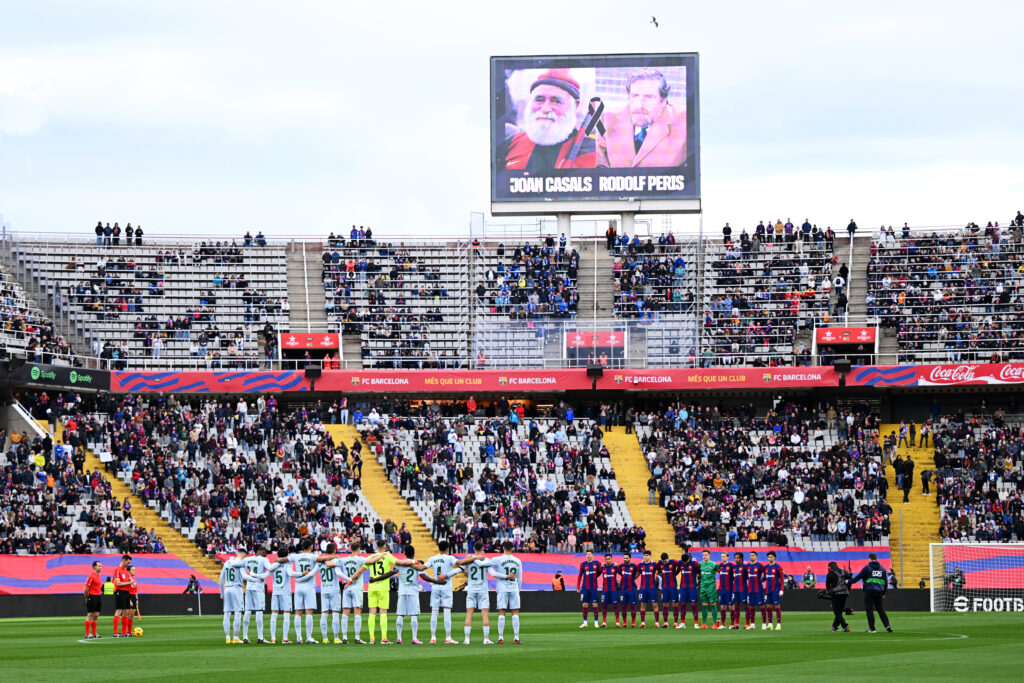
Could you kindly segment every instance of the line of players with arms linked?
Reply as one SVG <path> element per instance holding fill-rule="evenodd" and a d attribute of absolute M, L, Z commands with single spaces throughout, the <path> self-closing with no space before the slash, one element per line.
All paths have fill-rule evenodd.
<path fill-rule="evenodd" d="M 721 563 L 712 562 L 710 551 L 704 549 L 700 563 L 685 550 L 678 561 L 663 552 L 659 561 L 653 561 L 651 551 L 645 550 L 642 562 L 633 562 L 631 553 L 625 553 L 622 563 L 615 564 L 611 554 L 606 554 L 603 565 L 588 551 L 578 573 L 577 588 L 582 603 L 583 629 L 588 627 L 588 610 L 593 609 L 593 627 L 607 628 L 608 609 L 613 609 L 617 628 L 637 628 L 637 607 L 640 611 L 640 628 L 645 628 L 647 609 L 653 611 L 655 628 L 670 628 L 668 613 L 673 612 L 673 627 L 685 630 L 687 607 L 692 611 L 694 628 L 739 629 L 741 609 L 745 616 L 745 629 L 756 629 L 756 610 L 760 608 L 762 630 L 781 630 L 781 601 L 786 577 L 772 550 L 767 553 L 767 563 L 758 562 L 758 552 L 749 552 L 749 562 L 744 562 L 743 552 L 735 552 L 730 562 L 728 552 L 721 553 Z"/>
<path fill-rule="evenodd" d="M 248 633 L 251 617 L 256 616 L 257 643 L 277 643 L 277 619 L 283 614 L 282 643 L 317 643 L 313 631 L 318 579 L 320 588 L 320 632 L 323 643 L 349 644 L 349 617 L 353 616 L 353 644 L 389 644 L 387 615 L 389 610 L 391 577 L 397 577 L 396 643 L 401 645 L 405 621 L 409 619 L 411 643 L 418 646 L 421 580 L 435 585 L 430 594 L 430 643 L 435 645 L 439 612 L 443 619 L 446 644 L 458 644 L 452 637 L 451 611 L 453 603 L 452 577 L 460 572 L 466 575 L 467 610 L 463 644 L 470 644 L 473 611 L 481 611 L 485 645 L 491 645 L 489 615 L 491 604 L 487 578 L 497 578 L 498 644 L 504 643 L 506 612 L 510 613 L 515 644 L 521 644 L 519 616 L 522 562 L 512 554 L 512 543 L 504 543 L 502 556 L 485 558 L 482 543 L 475 543 L 475 552 L 459 560 L 450 554 L 447 541 L 438 542 L 440 552 L 422 563 L 415 559 L 415 550 L 410 544 L 404 548 L 405 560 L 387 553 L 385 541 L 376 542 L 376 552 L 368 556 L 338 554 L 335 543 L 328 543 L 324 552 L 315 552 L 312 539 L 305 539 L 293 553 L 283 546 L 261 547 L 251 556 L 244 547 L 224 563 L 219 581 L 223 599 L 225 641 L 229 644 L 249 643 Z M 265 581 L 270 576 L 272 584 L 269 640 L 264 639 Z M 369 613 L 368 642 L 361 639 L 364 586 L 362 573 L 370 577 L 365 591 Z M 295 640 L 289 639 L 289 624 L 294 615 Z"/>

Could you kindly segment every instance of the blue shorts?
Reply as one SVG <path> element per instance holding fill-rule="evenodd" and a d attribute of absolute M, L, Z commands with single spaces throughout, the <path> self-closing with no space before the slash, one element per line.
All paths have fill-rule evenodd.
<path fill-rule="evenodd" d="M 613 605 L 618 603 L 618 592 L 614 591 L 603 591 L 602 594 L 602 604 L 609 605 Z"/>
<path fill-rule="evenodd" d="M 699 599 L 698 594 L 698 588 L 679 588 L 679 603 L 697 603 Z"/>
<path fill-rule="evenodd" d="M 654 603 L 658 602 L 657 590 L 652 588 L 647 589 L 640 589 L 639 596 L 639 601 L 641 604 Z"/>
<path fill-rule="evenodd" d="M 678 602 L 678 589 L 670 587 L 668 588 L 662 588 L 662 603 L 674 603 Z"/>
<path fill-rule="evenodd" d="M 751 606 L 759 606 L 763 604 L 764 594 L 760 592 L 747 592 L 747 604 Z"/>
<path fill-rule="evenodd" d="M 769 591 L 763 594 L 763 604 L 772 605 L 781 605 L 781 599 L 778 591 Z"/>
<path fill-rule="evenodd" d="M 743 591 L 738 591 L 732 593 L 732 600 L 731 604 L 738 605 L 747 603 L 747 593 Z"/>
<path fill-rule="evenodd" d="M 580 592 L 581 598 L 581 602 L 585 604 L 595 604 L 600 602 L 599 595 L 599 591 L 596 589 L 581 589 Z"/>
<path fill-rule="evenodd" d="M 619 604 L 626 605 L 636 605 L 638 601 L 637 591 L 634 589 L 620 590 L 619 600 Z"/>
<path fill-rule="evenodd" d="M 732 597 L 733 595 L 731 591 L 719 590 L 719 605 L 728 605 L 732 604 Z"/>

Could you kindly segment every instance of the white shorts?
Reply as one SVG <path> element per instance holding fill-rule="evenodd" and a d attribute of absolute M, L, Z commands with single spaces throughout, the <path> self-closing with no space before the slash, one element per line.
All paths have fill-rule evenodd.
<path fill-rule="evenodd" d="M 482 610 L 490 610 L 489 591 L 473 591 L 467 593 L 466 608 L 470 608 Z"/>
<path fill-rule="evenodd" d="M 362 608 L 363 600 L 363 590 L 355 590 L 349 591 L 347 590 L 342 592 L 342 609 L 358 609 Z"/>
<path fill-rule="evenodd" d="M 520 607 L 520 594 L 517 592 L 497 592 L 497 608 L 500 610 L 518 610 Z"/>
<path fill-rule="evenodd" d="M 273 593 L 271 599 L 271 610 L 279 612 L 291 612 L 292 608 L 292 596 L 290 592 L 285 593 Z"/>
<path fill-rule="evenodd" d="M 314 590 L 304 590 L 294 592 L 294 608 L 296 611 L 301 610 L 314 610 L 317 608 L 316 599 L 316 594 Z"/>
<path fill-rule="evenodd" d="M 450 590 L 433 590 L 430 594 L 430 608 L 444 608 L 451 609 L 453 604 L 453 592 Z"/>
<path fill-rule="evenodd" d="M 340 592 L 336 592 L 332 593 L 321 593 L 321 611 L 328 612 L 339 612 L 341 609 L 341 596 Z"/>
<path fill-rule="evenodd" d="M 224 589 L 223 594 L 223 612 L 239 612 L 243 611 L 243 595 L 241 587 Z"/>
<path fill-rule="evenodd" d="M 249 587 L 245 592 L 245 609 L 248 611 L 265 611 L 265 589 L 261 586 Z"/>
<path fill-rule="evenodd" d="M 419 599 L 419 595 L 403 595 L 399 594 L 397 598 L 397 607 L 396 614 L 402 616 L 414 616 L 420 614 Z"/>

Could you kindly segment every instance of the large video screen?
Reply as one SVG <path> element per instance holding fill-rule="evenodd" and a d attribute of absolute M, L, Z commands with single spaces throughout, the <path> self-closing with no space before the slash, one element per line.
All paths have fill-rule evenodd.
<path fill-rule="evenodd" d="M 600 200 L 699 199 L 698 55 L 694 53 L 633 55 L 595 55 L 491 58 L 492 202 Z"/>

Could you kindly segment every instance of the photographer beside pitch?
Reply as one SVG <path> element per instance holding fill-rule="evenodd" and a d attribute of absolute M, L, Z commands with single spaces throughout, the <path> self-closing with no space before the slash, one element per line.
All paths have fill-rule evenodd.
<path fill-rule="evenodd" d="M 850 628 L 844 617 L 844 613 L 847 613 L 846 602 L 850 593 L 850 589 L 848 584 L 851 574 L 840 568 L 836 562 L 832 561 L 828 566 L 829 571 L 826 581 L 825 594 L 830 600 L 834 616 L 831 631 L 836 633 L 840 628 L 845 632 L 850 632 Z"/>
<path fill-rule="evenodd" d="M 865 608 L 867 613 L 868 627 L 867 633 L 876 633 L 874 612 L 877 611 L 884 627 L 889 633 L 893 632 L 882 602 L 885 596 L 887 587 L 887 572 L 878 561 L 875 553 L 869 553 L 869 562 L 859 573 L 849 580 L 849 586 L 862 580 L 865 599 Z"/>

